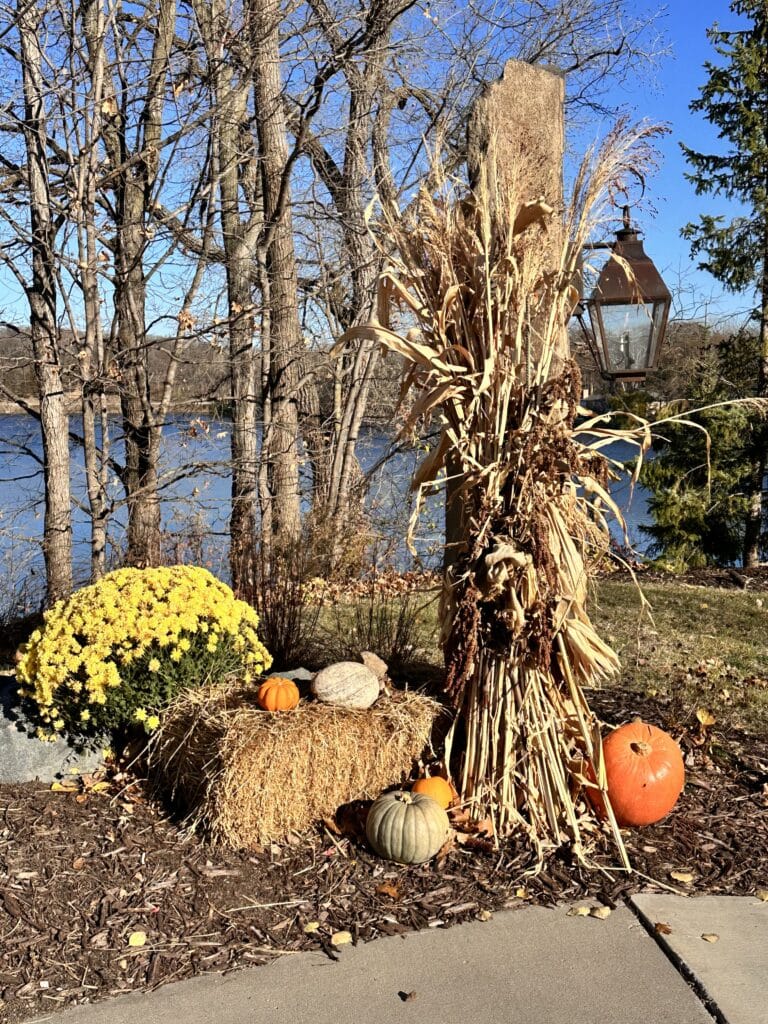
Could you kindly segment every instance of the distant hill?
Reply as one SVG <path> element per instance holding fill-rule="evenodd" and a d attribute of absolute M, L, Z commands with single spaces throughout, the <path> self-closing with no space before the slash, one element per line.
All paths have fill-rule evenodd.
<path fill-rule="evenodd" d="M 176 367 L 173 404 L 175 410 L 193 411 L 213 405 L 225 412 L 231 401 L 228 351 L 224 346 L 193 340 L 186 344 Z M 30 338 L 27 330 L 0 329 L 0 379 L 8 390 L 36 407 L 37 395 Z M 371 393 L 367 425 L 384 426 L 390 421 L 397 402 L 401 364 L 397 358 L 380 359 Z M 69 397 L 72 413 L 79 408 L 82 380 L 76 340 L 70 332 L 62 332 L 61 339 L 64 387 Z M 306 357 L 307 369 L 313 370 L 320 389 L 321 414 L 325 417 L 331 415 L 333 404 L 332 364 L 325 352 L 309 352 Z M 169 338 L 149 337 L 147 341 L 153 396 L 158 398 L 171 359 Z M 111 409 L 119 410 L 119 371 L 113 359 L 105 367 L 101 382 Z M 0 396 L 0 413 L 15 413 L 19 408 Z M 255 353 L 257 378 L 259 374 L 259 354 Z"/>

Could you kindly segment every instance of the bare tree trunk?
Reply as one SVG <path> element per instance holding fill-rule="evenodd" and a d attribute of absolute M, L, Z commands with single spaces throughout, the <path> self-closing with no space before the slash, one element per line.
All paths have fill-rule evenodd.
<path fill-rule="evenodd" d="M 47 599 L 50 604 L 69 595 L 72 587 L 72 540 L 68 420 L 61 378 L 56 317 L 55 227 L 52 219 L 46 144 L 47 129 L 41 47 L 39 38 L 41 13 L 36 4 L 20 1 L 17 5 L 25 111 L 24 116 L 24 137 L 27 157 L 32 257 L 32 281 L 27 291 L 30 313 L 30 328 L 39 398 L 44 468 L 45 507 L 43 548 L 46 568 Z"/>
<path fill-rule="evenodd" d="M 110 204 L 116 222 L 113 242 L 117 364 L 120 373 L 122 418 L 125 448 L 125 463 L 122 476 L 128 507 L 127 559 L 130 564 L 142 566 L 157 565 L 161 558 L 160 509 L 158 495 L 158 460 L 162 423 L 154 414 L 147 354 L 145 261 L 148 239 L 147 224 L 154 201 L 153 191 L 157 178 L 162 137 L 164 106 L 170 55 L 174 40 L 176 0 L 156 0 L 146 16 L 152 32 L 152 49 L 138 127 L 140 133 L 135 152 L 131 152 L 128 137 L 129 119 L 134 112 L 118 102 L 127 86 L 121 55 L 111 77 L 112 95 L 104 97 L 105 119 L 102 136 L 113 172 L 114 202 Z M 93 60 L 100 41 L 89 37 L 85 22 L 86 41 Z"/>
<path fill-rule="evenodd" d="M 116 239 L 115 307 L 117 318 L 117 348 L 121 390 L 120 394 L 125 450 L 124 484 L 126 489 L 128 512 L 127 561 L 132 565 L 151 566 L 160 562 L 160 513 L 157 492 L 157 469 L 154 459 L 150 382 L 146 359 L 145 296 L 142 262 L 144 240 L 141 228 L 143 217 L 143 188 L 127 174 L 121 183 L 119 198 L 119 221 Z"/>
<path fill-rule="evenodd" d="M 98 242 L 96 226 L 97 177 L 100 163 L 97 143 L 101 130 L 101 108 L 103 97 L 105 62 L 104 40 L 105 32 L 105 18 L 101 3 L 90 0 L 81 6 L 81 17 L 87 25 L 86 36 L 92 40 L 93 49 L 90 54 L 90 90 L 77 176 L 77 229 L 79 262 L 84 311 L 84 329 L 79 357 L 82 380 L 83 451 L 91 524 L 91 580 L 97 580 L 104 574 L 106 567 L 107 526 L 109 518 L 107 487 L 108 480 L 109 434 L 106 397 L 103 384 L 105 357 L 98 275 Z M 97 423 L 101 430 L 100 444 L 97 438 Z"/>
<path fill-rule="evenodd" d="M 264 209 L 263 253 L 269 290 L 269 336 L 263 339 L 263 347 L 269 347 L 269 371 L 267 383 L 271 413 L 269 433 L 264 439 L 271 497 L 272 539 L 277 548 L 287 547 L 297 542 L 301 531 L 298 435 L 299 431 L 298 402 L 304 346 L 299 327 L 297 279 L 288 176 L 288 150 L 283 102 L 279 40 L 281 9 L 278 0 L 251 0 L 249 13 L 252 44 L 254 93 Z"/>
<path fill-rule="evenodd" d="M 753 567 L 760 563 L 761 543 L 764 530 L 764 486 L 768 462 L 768 428 L 761 418 L 755 426 L 755 448 L 750 481 L 750 500 L 749 511 L 745 527 L 743 555 L 743 563 L 745 567 Z M 761 290 L 760 336 L 757 394 L 759 398 L 768 398 L 768 225 L 764 233 Z"/>
<path fill-rule="evenodd" d="M 253 588 L 254 547 L 256 527 L 257 477 L 256 389 L 254 347 L 253 267 L 256 232 L 260 221 L 255 210 L 249 210 L 245 218 L 241 216 L 241 167 L 248 154 L 243 152 L 243 127 L 247 119 L 248 82 L 236 79 L 232 60 L 227 58 L 225 41 L 229 25 L 224 0 L 196 0 L 195 9 L 211 70 L 214 117 L 212 128 L 214 160 L 212 180 L 217 181 L 221 200 L 222 245 L 224 250 L 229 320 L 230 373 L 232 395 L 230 557 L 231 586 L 239 596 L 250 596 Z"/>
<path fill-rule="evenodd" d="M 317 137 L 307 137 L 306 149 L 333 200 L 342 233 L 344 269 L 349 276 L 349 292 L 336 311 L 342 331 L 365 322 L 370 318 L 381 260 L 368 231 L 365 215 L 372 181 L 388 177 L 388 158 L 383 145 L 387 125 L 384 105 L 374 114 L 375 101 L 384 91 L 383 63 L 395 6 L 379 9 L 380 27 L 374 31 L 363 62 L 348 59 L 343 65 L 350 96 L 343 165 L 339 167 Z M 354 528 L 362 522 L 364 497 L 357 447 L 379 349 L 371 340 L 355 340 L 340 357 L 335 383 L 333 419 L 326 431 L 314 430 L 314 444 L 309 445 L 313 467 L 312 519 L 325 542 L 320 570 L 332 574 L 340 568 L 350 527 Z M 332 50 L 341 53 L 344 44 L 323 0 L 312 1 Z M 302 419 L 302 434 L 307 442 L 307 429 Z M 372 145 L 374 170 L 368 151 Z"/>

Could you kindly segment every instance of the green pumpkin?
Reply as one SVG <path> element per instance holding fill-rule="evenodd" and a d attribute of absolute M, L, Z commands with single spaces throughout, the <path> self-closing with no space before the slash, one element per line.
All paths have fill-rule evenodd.
<path fill-rule="evenodd" d="M 446 840 L 449 829 L 448 815 L 433 798 L 419 793 L 394 791 L 382 795 L 371 805 L 366 824 L 366 833 L 369 843 L 375 852 L 386 859 L 405 864 L 417 864 L 427 861 L 438 852 Z"/>

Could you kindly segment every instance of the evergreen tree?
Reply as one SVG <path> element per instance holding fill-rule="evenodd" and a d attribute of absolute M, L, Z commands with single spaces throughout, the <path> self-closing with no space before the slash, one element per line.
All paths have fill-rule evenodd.
<path fill-rule="evenodd" d="M 752 315 L 759 325 L 759 350 L 755 359 L 756 395 L 768 398 L 768 2 L 764 0 L 732 0 L 730 11 L 741 19 L 742 28 L 725 31 L 715 25 L 707 34 L 723 64 L 705 63 L 708 78 L 690 109 L 703 114 L 718 130 L 726 145 L 724 154 L 701 154 L 683 145 L 683 151 L 693 170 L 687 177 L 695 186 L 697 193 L 739 200 L 745 212 L 728 222 L 717 214 L 705 214 L 682 230 L 691 243 L 692 256 L 701 256 L 700 265 L 733 292 L 754 290 L 757 301 Z M 754 565 L 759 559 L 763 520 L 763 495 L 768 453 L 768 431 L 764 423 L 757 420 L 745 440 L 744 454 L 751 468 L 745 489 L 748 506 L 743 539 L 743 564 Z"/>
<path fill-rule="evenodd" d="M 737 563 L 742 555 L 750 507 L 751 457 L 744 440 L 755 429 L 754 414 L 743 406 L 726 407 L 692 414 L 687 418 L 704 429 L 699 430 L 686 425 L 668 425 L 662 437 L 654 442 L 655 458 L 643 464 L 640 480 L 651 494 L 648 505 L 654 524 L 641 529 L 652 538 L 651 552 L 676 570 L 712 564 L 725 565 Z M 742 332 L 735 337 L 704 349 L 685 394 L 686 405 L 695 408 L 749 395 L 754 389 L 754 370 L 758 339 L 754 333 Z"/>

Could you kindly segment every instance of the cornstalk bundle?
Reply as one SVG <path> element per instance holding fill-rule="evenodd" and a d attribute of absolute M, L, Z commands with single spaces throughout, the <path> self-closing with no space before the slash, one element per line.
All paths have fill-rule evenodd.
<path fill-rule="evenodd" d="M 605 790 L 599 728 L 581 690 L 618 671 L 618 657 L 596 633 L 587 611 L 589 577 L 610 546 L 606 514 L 621 516 L 607 492 L 611 463 L 600 450 L 623 433 L 602 428 L 598 419 L 575 429 L 581 384 L 577 365 L 569 358 L 565 331 L 577 297 L 572 283 L 582 246 L 608 211 L 610 194 L 628 173 L 641 174 L 651 159 L 654 128 L 620 125 L 582 165 L 566 217 L 565 240 L 555 253 L 548 231 L 560 213 L 516 187 L 514 169 L 505 164 L 503 192 L 494 168 L 493 146 L 474 193 L 461 195 L 444 180 L 436 191 L 423 190 L 407 211 L 384 210 L 384 232 L 391 263 L 380 279 L 376 322 L 347 333 L 340 345 L 354 335 L 373 337 L 406 360 L 403 393 L 417 394 L 402 429 L 409 434 L 430 418 L 440 423 L 440 441 L 417 470 L 412 484 L 420 497 L 441 478 L 462 504 L 463 541 L 451 555 L 442 596 L 441 619 L 448 691 L 458 714 L 449 742 L 463 738 L 460 787 L 464 801 L 477 816 L 492 818 L 498 836 L 522 826 L 541 852 L 569 840 L 578 855 L 585 856 L 584 831 L 594 827 L 592 811 L 578 793 L 595 780 Z M 619 831 L 609 810 L 609 822 L 625 867 L 628 863 Z M 642 426 L 631 433 L 641 448 L 650 440 Z M 391 328 L 393 310 L 401 310 L 400 332 Z"/>

